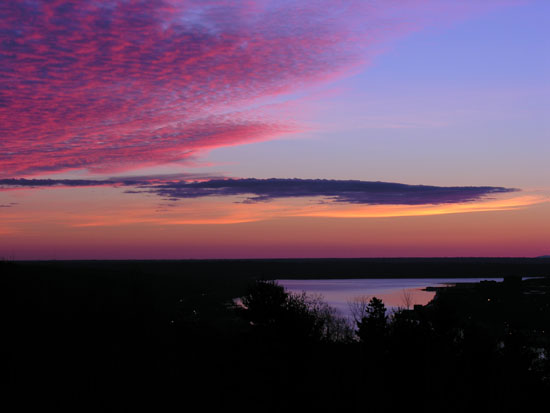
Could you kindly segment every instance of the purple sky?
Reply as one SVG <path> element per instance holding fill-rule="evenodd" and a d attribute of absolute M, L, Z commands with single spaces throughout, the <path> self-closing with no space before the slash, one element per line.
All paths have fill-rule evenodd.
<path fill-rule="evenodd" d="M 152 258 L 295 255 L 298 238 L 304 255 L 343 256 L 405 255 L 540 255 L 550 250 L 545 224 L 538 226 L 527 216 L 549 221 L 550 141 L 550 3 L 542 0 L 494 0 L 475 2 L 454 0 L 294 1 L 123 1 L 19 0 L 0 4 L 0 255 L 49 258 L 41 249 L 53 244 L 69 258 L 96 258 L 116 250 L 114 257 L 126 258 L 135 232 L 149 234 Z M 373 246 L 383 227 L 361 238 L 353 237 L 344 221 L 352 219 L 367 226 L 383 216 L 391 226 L 403 217 L 426 238 L 414 240 L 402 234 Z M 276 236 L 277 219 L 296 219 L 295 227 L 306 228 L 313 219 L 339 242 L 324 250 L 314 232 L 302 231 L 300 235 Z M 464 218 L 477 225 L 470 235 L 439 233 L 438 221 L 420 223 L 420 217 L 447 215 L 449 228 Z M 493 218 L 495 237 L 478 244 L 483 228 Z M 242 230 L 243 222 L 260 222 L 272 230 Z M 117 230 L 116 242 L 102 250 L 95 241 L 111 239 Z M 163 240 L 163 230 L 172 233 L 163 249 L 151 248 Z M 227 249 L 229 244 L 242 245 L 241 250 Z M 230 227 L 235 238 L 223 238 Z M 178 254 L 184 247 L 196 252 Z M 69 252 L 76 244 L 81 252 Z"/>

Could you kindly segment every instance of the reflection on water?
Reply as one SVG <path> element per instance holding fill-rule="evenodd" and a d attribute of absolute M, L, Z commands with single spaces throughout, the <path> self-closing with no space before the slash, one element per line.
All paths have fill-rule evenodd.
<path fill-rule="evenodd" d="M 277 280 L 277 282 L 291 292 L 300 293 L 304 291 L 309 294 L 322 295 L 324 300 L 330 305 L 338 310 L 342 315 L 351 316 L 348 302 L 353 302 L 356 298 L 366 296 L 370 297 L 375 296 L 382 299 L 387 308 L 391 310 L 400 307 L 407 307 L 407 300 L 411 307 L 416 304 L 425 305 L 434 297 L 435 292 L 423 291 L 427 286 L 441 286 L 463 282 L 478 282 L 482 280 L 489 280 L 502 281 L 501 278 L 451 278 L 431 279 L 410 278 L 408 279 L 360 279 L 300 280 Z"/>

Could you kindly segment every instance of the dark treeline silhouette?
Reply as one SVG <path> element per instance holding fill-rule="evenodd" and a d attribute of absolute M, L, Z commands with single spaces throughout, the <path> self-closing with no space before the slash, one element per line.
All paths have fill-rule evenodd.
<path fill-rule="evenodd" d="M 186 410 L 196 402 L 202 410 L 233 408 L 242 410 L 275 411 L 294 409 L 388 411 L 404 410 L 455 411 L 477 408 L 490 412 L 529 410 L 538 401 L 544 401 L 550 389 L 550 278 L 526 279 L 507 277 L 503 283 L 485 282 L 440 289 L 430 305 L 387 313 L 383 302 L 373 298 L 355 304 L 353 323 L 342 319 L 318 297 L 289 293 L 263 274 L 242 273 L 201 271 L 198 264 L 130 262 L 113 265 L 103 262 L 68 263 L 32 263 L 0 262 L 3 301 L 6 305 L 5 334 L 8 374 L 12 386 L 8 392 L 20 410 L 53 408 L 68 411 L 146 411 Z M 522 275 L 541 275 L 542 266 L 535 272 Z"/>
<path fill-rule="evenodd" d="M 345 259 L 332 258 L 320 259 L 246 259 L 219 260 L 109 261 L 55 261 L 19 262 L 21 266 L 34 267 L 38 265 L 46 271 L 56 272 L 62 270 L 80 271 L 84 268 L 89 271 L 93 269 L 97 272 L 125 272 L 137 270 L 143 272 L 169 275 L 178 272 L 214 277 L 225 275 L 241 277 L 318 279 L 323 278 L 400 278 L 415 277 L 419 278 L 466 277 L 477 278 L 482 277 L 525 276 L 546 276 L 550 267 L 550 257 L 530 258 L 458 258 L 367 258 Z"/>
<path fill-rule="evenodd" d="M 414 310 L 398 309 L 389 316 L 382 301 L 375 297 L 363 302 L 355 303 L 354 311 L 356 340 L 351 340 L 349 335 L 340 335 L 329 341 L 320 335 L 314 343 L 293 331 L 300 317 L 288 317 L 285 311 L 278 310 L 266 317 L 268 311 L 251 306 L 244 310 L 250 320 L 262 319 L 253 328 L 263 344 L 274 342 L 269 333 L 276 331 L 276 337 L 288 346 L 277 348 L 287 359 L 295 357 L 297 349 L 303 349 L 304 342 L 315 357 L 309 360 L 311 364 L 319 363 L 330 371 L 331 375 L 321 374 L 308 377 L 307 384 L 300 387 L 310 391 L 320 408 L 328 402 L 335 402 L 333 408 L 356 408 L 362 406 L 384 411 L 398 411 L 412 408 L 427 411 L 462 411 L 471 408 L 492 412 L 528 410 L 545 401 L 549 390 L 550 368 L 548 357 L 550 353 L 550 302 L 545 294 L 550 291 L 550 279 L 525 281 L 523 286 L 520 277 L 502 283 L 490 282 L 440 290 L 435 300 L 426 307 L 416 306 Z M 274 293 L 284 295 L 281 287 L 271 283 L 261 282 L 247 294 L 252 294 L 271 310 L 285 307 L 262 298 Z M 333 399 L 323 398 L 326 391 L 341 393 Z M 309 356 L 299 352 L 301 361 Z M 321 324 L 325 321 L 321 316 L 317 323 Z M 302 295 L 293 299 L 304 300 Z M 536 299 L 530 296 L 536 291 Z"/>

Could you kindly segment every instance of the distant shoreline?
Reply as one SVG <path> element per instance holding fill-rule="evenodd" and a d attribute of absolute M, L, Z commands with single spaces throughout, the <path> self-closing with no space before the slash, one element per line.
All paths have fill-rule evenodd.
<path fill-rule="evenodd" d="M 387 278 L 476 278 L 483 277 L 498 278 L 508 276 L 532 277 L 537 276 L 550 276 L 550 258 L 364 258 L 342 259 L 326 258 L 324 259 L 277 259 L 193 260 L 107 260 L 43 261 L 0 261 L 0 268 L 9 266 L 18 272 L 32 272 L 38 268 L 42 269 L 44 274 L 78 270 L 85 272 L 100 272 L 104 273 L 135 272 L 143 274 L 190 276 L 202 276 L 218 278 L 283 279 L 304 279 Z"/>

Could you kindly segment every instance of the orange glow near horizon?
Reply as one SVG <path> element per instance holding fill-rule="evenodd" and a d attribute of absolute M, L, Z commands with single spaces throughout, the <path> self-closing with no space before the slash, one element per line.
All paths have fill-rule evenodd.
<path fill-rule="evenodd" d="M 354 205 L 346 205 L 333 210 L 328 209 L 302 214 L 300 216 L 332 217 L 335 218 L 379 218 L 421 216 L 464 213 L 498 211 L 511 210 L 549 201 L 542 197 L 528 195 L 503 199 L 486 200 L 454 204 L 432 205 L 379 205 L 364 207 L 358 207 Z"/>
<path fill-rule="evenodd" d="M 141 194 L 124 194 L 117 188 L 57 188 L 45 190 L 26 189 L 18 191 L 16 199 L 21 201 L 16 208 L 5 208 L 0 230 L 26 223 L 55 222 L 65 226 L 80 227 L 121 226 L 136 224 L 177 225 L 222 225 L 269 220 L 288 217 L 353 218 L 380 218 L 424 216 L 512 210 L 548 202 L 548 198 L 538 195 L 512 196 L 453 204 L 425 205 L 365 205 L 349 204 L 331 201 L 321 203 L 318 198 L 283 198 L 267 202 L 245 203 L 242 198 L 235 197 L 229 200 L 217 197 L 168 201 Z M 35 210 L 39 204 L 41 210 Z"/>
<path fill-rule="evenodd" d="M 285 198 L 269 202 L 243 203 L 237 198 L 231 201 L 214 198 L 164 201 L 148 194 L 123 194 L 119 188 L 55 188 L 47 190 L 25 190 L 10 192 L 10 199 L 18 204 L 12 208 L 3 208 L 0 226 L 0 256 L 13 256 L 17 259 L 156 258 L 174 259 L 187 258 L 336 257 L 403 256 L 527 256 L 547 254 L 550 249 L 550 224 L 546 218 L 550 211 L 550 204 L 541 194 L 526 194 L 466 203 L 444 205 L 398 206 L 394 205 L 360 206 L 334 202 L 320 203 L 318 199 Z"/>

